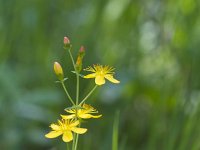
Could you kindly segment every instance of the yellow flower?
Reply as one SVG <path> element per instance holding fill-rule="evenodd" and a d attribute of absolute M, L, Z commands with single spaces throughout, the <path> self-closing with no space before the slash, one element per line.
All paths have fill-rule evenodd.
<path fill-rule="evenodd" d="M 87 104 L 83 104 L 82 107 L 84 109 L 77 109 L 79 110 L 74 109 L 70 109 L 65 111 L 72 114 L 70 115 L 62 115 L 60 116 L 64 119 L 71 119 L 76 117 L 76 114 L 78 118 L 86 119 L 95 118 L 99 118 L 103 115 L 93 115 L 91 114 L 98 113 L 98 111 L 91 106 Z M 76 113 L 77 110 L 77 115 Z"/>
<path fill-rule="evenodd" d="M 73 136 L 72 131 L 78 134 L 83 134 L 88 130 L 85 128 L 79 128 L 75 126 L 79 125 L 79 121 L 78 120 L 74 121 L 76 120 L 72 120 L 66 119 L 68 120 L 61 119 L 63 120 L 58 120 L 58 124 L 51 124 L 50 127 L 53 131 L 50 131 L 47 135 L 46 133 L 45 137 L 50 138 L 55 138 L 63 134 L 62 138 L 64 142 L 69 142 L 73 140 Z"/>
<path fill-rule="evenodd" d="M 105 78 L 111 82 L 115 83 L 119 83 L 121 82 L 113 78 L 114 71 L 113 73 L 114 68 L 109 66 L 104 66 L 100 65 L 96 64 L 98 65 L 93 65 L 93 67 L 91 67 L 91 66 L 83 70 L 87 71 L 94 72 L 83 77 L 86 78 L 95 78 L 95 82 L 97 85 L 101 85 L 105 84 Z"/>

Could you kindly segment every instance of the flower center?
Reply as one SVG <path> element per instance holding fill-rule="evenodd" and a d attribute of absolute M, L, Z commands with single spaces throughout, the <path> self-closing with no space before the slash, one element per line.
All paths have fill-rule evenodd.
<path fill-rule="evenodd" d="M 63 125 L 62 128 L 63 131 L 70 130 L 70 127 L 67 125 Z"/>

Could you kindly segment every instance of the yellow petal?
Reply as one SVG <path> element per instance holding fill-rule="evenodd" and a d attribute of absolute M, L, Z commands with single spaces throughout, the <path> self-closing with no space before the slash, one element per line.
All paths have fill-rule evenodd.
<path fill-rule="evenodd" d="M 71 131 L 65 131 L 62 137 L 63 141 L 65 142 L 69 142 L 73 140 L 73 136 Z"/>
<path fill-rule="evenodd" d="M 79 123 L 79 121 L 78 120 L 74 122 L 69 125 L 70 127 L 74 127 L 78 125 Z"/>
<path fill-rule="evenodd" d="M 92 118 L 99 118 L 103 115 L 92 115 Z"/>
<path fill-rule="evenodd" d="M 79 117 L 84 119 L 88 119 L 92 117 L 92 115 L 90 114 L 80 114 Z"/>
<path fill-rule="evenodd" d="M 115 83 L 119 83 L 121 82 L 113 78 L 113 76 L 109 74 L 108 74 L 104 76 L 106 77 L 105 78 L 109 80 L 111 82 Z"/>
<path fill-rule="evenodd" d="M 102 76 L 98 75 L 97 77 L 96 75 L 95 82 L 97 85 L 101 85 L 105 84 L 105 81 L 104 76 Z"/>
<path fill-rule="evenodd" d="M 79 117 L 85 119 L 94 118 L 98 118 L 102 116 L 103 115 L 98 115 L 94 116 L 96 115 L 86 114 L 80 114 Z"/>
<path fill-rule="evenodd" d="M 80 110 L 80 114 L 82 112 L 88 112 L 95 111 L 95 109 L 91 106 L 87 104 L 84 104 L 81 106 L 85 109 Z"/>
<path fill-rule="evenodd" d="M 58 121 L 59 126 L 63 126 L 61 125 L 63 124 L 61 120 L 58 120 Z"/>
<path fill-rule="evenodd" d="M 51 124 L 50 126 L 52 129 L 58 131 L 56 130 L 60 130 L 60 126 L 55 124 Z"/>
<path fill-rule="evenodd" d="M 53 131 L 49 132 L 49 133 L 44 136 L 48 138 L 53 138 L 57 137 L 63 133 L 62 131 Z"/>
<path fill-rule="evenodd" d="M 71 114 L 73 115 L 62 115 L 60 116 L 64 119 L 71 119 L 75 117 L 75 114 Z"/>
<path fill-rule="evenodd" d="M 76 110 L 72 109 L 68 109 L 70 110 L 65 110 L 66 112 L 71 113 L 76 113 Z"/>
<path fill-rule="evenodd" d="M 84 134 L 87 130 L 86 128 L 81 128 L 73 127 L 71 130 L 76 133 L 80 134 Z"/>
<path fill-rule="evenodd" d="M 82 106 L 85 110 L 86 109 L 91 106 L 89 105 L 84 103 Z"/>
<path fill-rule="evenodd" d="M 85 78 L 95 78 L 96 74 L 97 73 L 91 73 L 93 74 L 89 74 L 85 76 L 83 77 Z"/>
<path fill-rule="evenodd" d="M 95 69 L 93 67 L 89 66 L 88 68 L 84 69 L 86 71 L 95 72 Z"/>

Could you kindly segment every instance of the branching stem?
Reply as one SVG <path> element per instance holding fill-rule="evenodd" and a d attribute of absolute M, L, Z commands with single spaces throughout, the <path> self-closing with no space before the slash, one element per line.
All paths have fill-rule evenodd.
<path fill-rule="evenodd" d="M 67 90 L 63 81 L 61 81 L 62 86 L 67 96 L 73 105 L 74 107 L 75 104 L 72 99 Z"/>
<path fill-rule="evenodd" d="M 81 102 L 79 105 L 81 106 L 88 98 L 94 91 L 98 86 L 99 85 L 95 85 L 93 88 L 86 96 Z"/>

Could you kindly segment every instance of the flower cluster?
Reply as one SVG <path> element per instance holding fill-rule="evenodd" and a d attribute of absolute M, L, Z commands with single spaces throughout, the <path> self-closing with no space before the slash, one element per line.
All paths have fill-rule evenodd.
<path fill-rule="evenodd" d="M 98 113 L 98 111 L 91 106 L 87 104 L 83 104 L 81 108 L 77 109 L 78 108 L 71 108 L 64 110 L 67 112 L 71 114 L 69 115 L 61 115 L 62 119 L 60 120 L 58 120 L 58 124 L 54 124 L 54 123 L 50 125 L 50 128 L 54 131 L 50 131 L 48 134 L 44 135 L 48 138 L 55 138 L 63 134 L 63 136 L 62 138 L 64 142 L 69 142 L 73 140 L 72 130 L 74 133 L 81 134 L 85 133 L 88 130 L 84 128 L 79 128 L 75 126 L 81 125 L 80 124 L 81 119 L 99 118 L 103 115 L 91 115 L 94 113 Z"/>
<path fill-rule="evenodd" d="M 80 73 L 82 69 L 84 54 L 85 56 L 85 49 L 82 45 L 79 51 L 77 57 L 76 62 L 75 62 L 71 53 L 71 50 L 72 46 L 69 39 L 65 36 L 63 41 L 64 45 L 64 49 L 68 50 L 70 58 L 71 58 L 74 69 L 73 73 L 75 73 L 77 81 L 76 84 L 76 98 L 72 98 L 69 93 L 65 85 L 66 78 L 64 76 L 63 70 L 60 64 L 57 62 L 54 63 L 54 71 L 59 81 L 56 82 L 62 83 L 61 84 L 68 98 L 72 105 L 71 107 L 65 108 L 65 110 L 66 114 L 61 115 L 61 119 L 56 123 L 53 123 L 50 125 L 51 131 L 45 135 L 45 137 L 50 138 L 55 138 L 61 135 L 64 142 L 68 142 L 73 141 L 72 150 L 76 150 L 78 141 L 78 136 L 79 134 L 83 134 L 87 132 L 87 128 L 81 128 L 81 126 L 82 120 L 86 119 L 95 118 L 99 118 L 103 115 L 97 113 L 99 112 L 96 109 L 90 105 L 85 103 L 85 102 L 98 86 L 105 84 L 106 80 L 104 79 L 106 79 L 115 84 L 120 83 L 120 81 L 119 81 L 113 77 L 114 73 L 114 68 L 109 66 L 105 66 L 97 64 L 98 65 L 93 65 L 93 67 L 89 66 L 88 68 L 84 69 L 84 71 L 89 71 L 93 73 L 86 75 L 81 75 Z M 80 77 L 87 78 L 95 78 L 95 84 L 96 84 L 92 90 L 88 93 L 83 100 L 79 102 L 79 79 Z"/>

